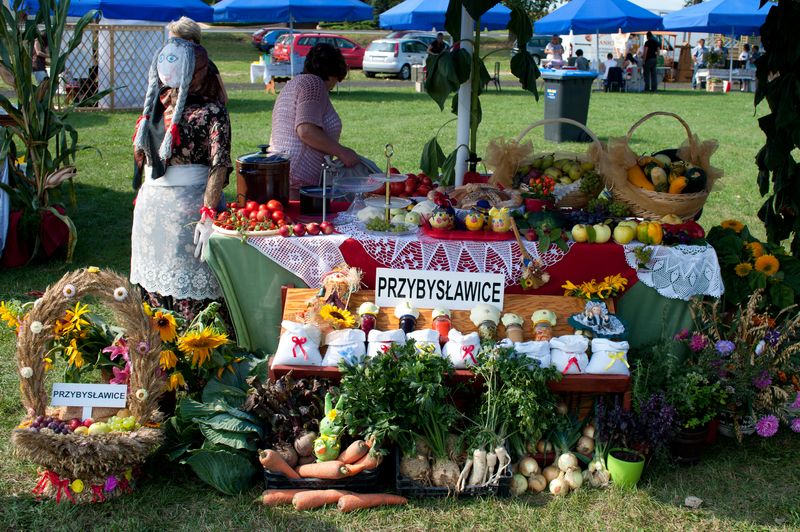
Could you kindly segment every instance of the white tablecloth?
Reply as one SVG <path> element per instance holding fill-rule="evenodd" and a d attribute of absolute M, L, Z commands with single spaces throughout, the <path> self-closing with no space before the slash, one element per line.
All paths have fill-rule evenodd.
<path fill-rule="evenodd" d="M 250 83 L 253 84 L 259 83 L 259 84 L 264 82 L 265 75 L 266 65 L 265 63 L 254 62 L 250 64 Z"/>

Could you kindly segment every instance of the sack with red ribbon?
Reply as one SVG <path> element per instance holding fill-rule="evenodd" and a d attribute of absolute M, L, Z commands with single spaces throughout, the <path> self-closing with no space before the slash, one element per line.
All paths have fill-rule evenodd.
<path fill-rule="evenodd" d="M 272 364 L 277 365 L 299 365 L 322 366 L 322 359 L 320 348 L 321 332 L 316 326 L 284 320 L 281 324 L 284 331 L 280 339 Z"/>
<path fill-rule="evenodd" d="M 397 329 L 386 331 L 382 331 L 374 329 L 369 332 L 368 338 L 369 342 L 367 352 L 367 356 L 371 358 L 381 353 L 386 352 L 395 344 L 405 344 L 406 340 L 406 333 L 401 329 Z"/>
<path fill-rule="evenodd" d="M 443 349 L 443 355 L 448 358 L 456 369 L 463 369 L 477 364 L 477 359 L 480 348 L 480 335 L 476 332 L 464 334 L 457 330 L 451 329 L 448 334 L 448 340 Z"/>
<path fill-rule="evenodd" d="M 587 353 L 589 342 L 586 337 L 579 335 L 565 335 L 550 340 L 550 350 L 552 365 L 560 372 L 565 375 L 570 374 L 578 374 L 585 373 L 589 360 Z"/>

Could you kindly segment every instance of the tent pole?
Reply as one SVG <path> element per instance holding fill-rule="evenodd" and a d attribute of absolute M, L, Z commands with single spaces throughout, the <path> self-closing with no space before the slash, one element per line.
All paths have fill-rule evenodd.
<path fill-rule="evenodd" d="M 289 22 L 290 36 L 290 77 L 294 77 L 294 49 L 293 45 L 294 41 L 293 37 L 294 23 L 294 18 L 292 14 L 290 14 Z"/>
<path fill-rule="evenodd" d="M 732 81 L 733 59 L 733 54 L 734 34 L 736 28 L 732 27 L 731 34 L 731 47 L 730 51 L 729 72 L 729 87 L 732 87 Z"/>
<path fill-rule="evenodd" d="M 458 186 L 462 185 L 467 166 L 467 159 L 469 155 L 471 100 L 471 77 L 477 73 L 472 73 L 469 79 L 464 82 L 459 88 L 458 95 L 457 131 L 456 146 L 457 150 L 454 185 Z M 465 8 L 462 7 L 461 20 L 461 47 L 472 55 L 473 51 L 472 40 L 475 26 L 474 21 Z"/>

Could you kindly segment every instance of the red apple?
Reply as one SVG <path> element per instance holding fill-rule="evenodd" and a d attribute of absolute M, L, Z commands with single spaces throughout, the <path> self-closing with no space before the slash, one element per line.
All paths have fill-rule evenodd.
<path fill-rule="evenodd" d="M 320 231 L 324 234 L 328 235 L 333 233 L 334 229 L 334 227 L 332 223 L 327 221 L 324 221 L 319 224 L 320 228 Z"/>
<path fill-rule="evenodd" d="M 320 234 L 321 230 L 320 225 L 316 223 L 312 222 L 313 223 L 309 223 L 305 226 L 306 230 L 306 233 L 310 235 L 316 235 Z"/>
<path fill-rule="evenodd" d="M 86 418 L 88 419 L 84 420 L 82 424 L 86 427 L 90 427 L 94 422 L 91 418 Z"/>
<path fill-rule="evenodd" d="M 296 223 L 292 228 L 293 232 L 295 236 L 301 237 L 305 234 L 306 230 L 305 226 L 301 223 Z"/>
<path fill-rule="evenodd" d="M 286 225 L 281 225 L 278 230 L 281 237 L 287 237 L 291 236 L 291 229 L 290 227 Z"/>
<path fill-rule="evenodd" d="M 390 194 L 393 196 L 398 196 L 403 193 L 404 193 L 405 189 L 405 185 L 404 182 L 395 182 L 390 184 Z"/>
<path fill-rule="evenodd" d="M 530 229 L 526 232 L 525 236 L 527 240 L 531 241 L 535 241 L 539 238 L 538 237 L 535 230 L 534 229 Z"/>
<path fill-rule="evenodd" d="M 76 428 L 82 425 L 81 420 L 78 418 L 72 418 L 69 422 L 68 426 L 69 426 L 70 430 L 74 431 Z"/>
<path fill-rule="evenodd" d="M 426 175 L 422 174 L 420 176 L 420 180 L 421 184 L 430 187 L 432 187 L 432 182 L 430 178 Z"/>

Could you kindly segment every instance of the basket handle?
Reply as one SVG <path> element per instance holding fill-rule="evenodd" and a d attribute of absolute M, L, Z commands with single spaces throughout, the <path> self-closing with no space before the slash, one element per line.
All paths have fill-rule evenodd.
<path fill-rule="evenodd" d="M 646 115 L 633 124 L 626 135 L 626 143 L 630 144 L 632 136 L 636 129 L 642 125 L 643 123 L 656 116 L 666 116 L 674 118 L 683 126 L 686 132 L 689 143 L 694 145 L 694 136 L 687 122 L 677 114 L 664 111 L 656 111 Z"/>
<path fill-rule="evenodd" d="M 594 133 L 585 125 L 577 121 L 567 118 L 553 118 L 551 119 L 545 119 L 535 122 L 522 131 L 516 139 L 517 143 L 521 142 L 524 137 L 532 130 L 537 127 L 550 124 L 563 123 L 577 127 L 586 133 L 591 139 L 598 150 L 603 150 L 603 145 Z"/>

